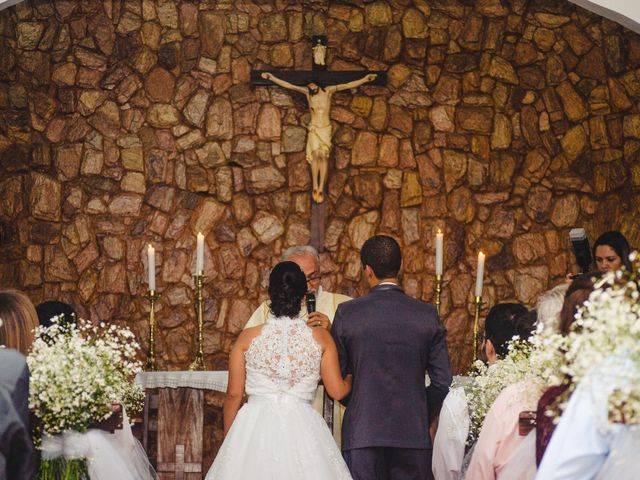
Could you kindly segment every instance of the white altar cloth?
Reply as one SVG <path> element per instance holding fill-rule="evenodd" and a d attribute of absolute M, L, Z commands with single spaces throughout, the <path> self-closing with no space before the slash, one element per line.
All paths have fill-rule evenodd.
<path fill-rule="evenodd" d="M 226 392 L 228 381 L 228 371 L 160 371 L 156 372 L 142 372 L 137 375 L 134 382 L 140 385 L 145 389 L 164 388 L 191 388 L 208 390 L 212 390 L 220 392 Z"/>
<path fill-rule="evenodd" d="M 155 372 L 142 372 L 137 375 L 134 382 L 140 385 L 145 389 L 162 388 L 179 388 L 183 387 L 218 391 L 219 392 L 226 392 L 228 381 L 228 371 L 159 371 Z M 431 383 L 427 374 L 425 377 L 425 387 Z"/>

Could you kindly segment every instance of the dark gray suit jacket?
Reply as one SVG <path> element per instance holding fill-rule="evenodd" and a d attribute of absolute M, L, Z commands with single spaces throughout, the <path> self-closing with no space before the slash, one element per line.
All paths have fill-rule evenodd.
<path fill-rule="evenodd" d="M 15 350 L 0 348 L 0 480 L 29 480 L 36 477 L 39 461 L 31 440 L 28 410 L 29 373 L 24 356 Z"/>
<path fill-rule="evenodd" d="M 352 373 L 354 377 L 352 393 L 342 402 L 347 405 L 342 428 L 342 450 L 372 447 L 386 447 L 420 449 L 431 449 L 429 433 L 429 412 L 439 411 L 452 379 L 450 363 L 445 340 L 446 332 L 440 323 L 434 306 L 408 297 L 398 285 L 384 284 L 373 288 L 368 294 L 340 305 L 337 310 L 331 331 L 337 346 L 343 374 Z M 425 389 L 425 372 L 431 377 L 431 385 Z"/>

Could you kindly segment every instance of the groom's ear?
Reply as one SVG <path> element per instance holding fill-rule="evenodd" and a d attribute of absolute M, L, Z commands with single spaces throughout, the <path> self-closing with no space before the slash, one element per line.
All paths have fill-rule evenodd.
<path fill-rule="evenodd" d="M 375 274 L 372 268 L 368 265 L 364 265 L 363 268 L 364 266 L 365 277 L 368 279 L 374 278 L 375 276 Z"/>

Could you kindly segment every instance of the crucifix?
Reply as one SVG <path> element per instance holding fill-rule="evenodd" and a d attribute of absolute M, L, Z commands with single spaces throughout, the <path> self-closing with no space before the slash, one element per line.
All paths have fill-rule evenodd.
<path fill-rule="evenodd" d="M 324 251 L 324 193 L 332 144 L 332 129 L 330 119 L 331 100 L 334 93 L 359 87 L 366 83 L 372 85 L 386 85 L 386 71 L 344 71 L 328 72 L 325 61 L 327 46 L 327 36 L 312 36 L 313 51 L 311 71 L 279 70 L 253 70 L 251 81 L 252 85 L 268 85 L 273 83 L 287 89 L 301 93 L 307 98 L 311 115 L 308 131 L 305 156 L 311 167 L 313 189 L 312 194 L 311 243 L 320 251 Z"/>

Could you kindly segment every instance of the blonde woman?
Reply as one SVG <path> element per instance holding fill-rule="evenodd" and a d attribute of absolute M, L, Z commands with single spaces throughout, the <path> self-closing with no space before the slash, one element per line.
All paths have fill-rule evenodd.
<path fill-rule="evenodd" d="M 23 293 L 13 289 L 0 289 L 0 319 L 2 319 L 2 326 L 0 326 L 0 345 L 17 350 L 24 355 L 28 354 L 34 339 L 34 329 L 39 326 L 38 318 L 35 307 L 28 297 Z"/>

